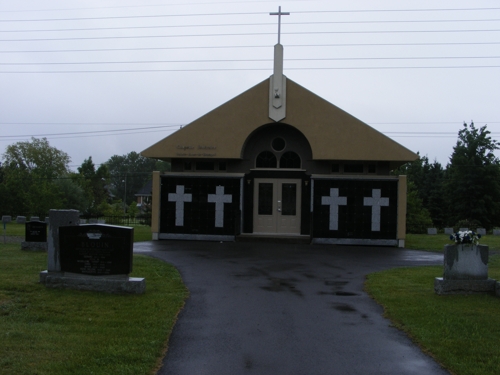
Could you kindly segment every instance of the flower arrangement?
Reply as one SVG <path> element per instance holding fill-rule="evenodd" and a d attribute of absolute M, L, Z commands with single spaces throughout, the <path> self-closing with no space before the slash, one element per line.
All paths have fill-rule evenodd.
<path fill-rule="evenodd" d="M 451 235 L 450 236 L 450 240 L 454 241 L 457 244 L 470 244 L 477 245 L 479 242 L 480 237 L 481 239 L 481 235 L 476 233 L 476 232 L 468 230 L 469 231 L 458 231 L 458 232 Z"/>

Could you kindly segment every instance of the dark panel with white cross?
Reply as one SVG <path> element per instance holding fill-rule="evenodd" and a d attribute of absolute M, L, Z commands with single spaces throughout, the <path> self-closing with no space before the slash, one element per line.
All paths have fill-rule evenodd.
<path fill-rule="evenodd" d="M 314 182 L 313 195 L 313 238 L 320 238 L 383 239 L 395 239 L 397 234 L 398 180 L 362 180 L 358 179 L 346 180 L 335 179 L 329 180 L 317 178 Z"/>
<path fill-rule="evenodd" d="M 196 177 L 162 176 L 161 183 L 160 233 L 215 235 L 232 235 L 239 234 L 240 212 L 240 193 L 241 179 L 224 177 Z"/>

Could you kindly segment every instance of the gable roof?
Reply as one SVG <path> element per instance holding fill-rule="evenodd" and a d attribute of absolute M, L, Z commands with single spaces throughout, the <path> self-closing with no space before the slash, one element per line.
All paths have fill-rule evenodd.
<path fill-rule="evenodd" d="M 346 112 L 289 79 L 286 82 L 287 111 L 286 116 L 280 123 L 291 125 L 304 134 L 312 148 L 313 160 L 389 161 L 399 164 L 418 159 L 418 155 Z M 274 122 L 269 119 L 269 78 L 260 83 L 213 110 L 141 152 L 142 156 L 160 159 L 188 158 L 241 159 L 247 137 L 259 127 Z"/>

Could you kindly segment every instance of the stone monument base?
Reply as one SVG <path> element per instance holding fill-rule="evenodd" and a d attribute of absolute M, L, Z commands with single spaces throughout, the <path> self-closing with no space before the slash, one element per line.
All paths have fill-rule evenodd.
<path fill-rule="evenodd" d="M 472 279 L 470 280 L 456 280 L 444 279 L 441 277 L 436 277 L 434 284 L 434 289 L 436 293 L 440 295 L 453 294 L 466 294 L 489 293 L 496 293 L 496 286 L 497 282 L 493 279 L 477 280 Z"/>
<path fill-rule="evenodd" d="M 40 282 L 49 288 L 70 289 L 93 291 L 103 292 L 115 294 L 141 294 L 145 293 L 146 283 L 144 278 L 140 278 L 130 277 L 126 275 L 110 276 L 96 276 L 59 272 L 54 272 L 42 271 L 40 274 Z"/>
<path fill-rule="evenodd" d="M 47 252 L 48 246 L 47 242 L 34 242 L 24 241 L 22 242 L 21 243 L 21 250 Z"/>

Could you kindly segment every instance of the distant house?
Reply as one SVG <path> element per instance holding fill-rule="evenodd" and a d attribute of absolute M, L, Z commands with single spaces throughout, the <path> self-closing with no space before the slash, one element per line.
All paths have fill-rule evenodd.
<path fill-rule="evenodd" d="M 142 191 L 141 199 L 151 199 L 153 239 L 218 240 L 236 240 L 240 237 L 265 236 L 302 238 L 314 243 L 404 246 L 406 230 L 406 176 L 392 176 L 391 171 L 406 163 L 418 159 L 417 155 L 360 120 L 325 100 L 283 75 L 283 48 L 279 43 L 275 48 L 275 70 L 272 76 L 143 151 L 142 156 L 171 161 L 172 171 L 163 174 L 153 172 L 153 183 Z"/>
<path fill-rule="evenodd" d="M 151 204 L 152 196 L 152 181 L 150 180 L 147 184 L 142 187 L 135 195 L 137 202 L 137 207 L 141 210 L 145 207 L 143 206 Z"/>

